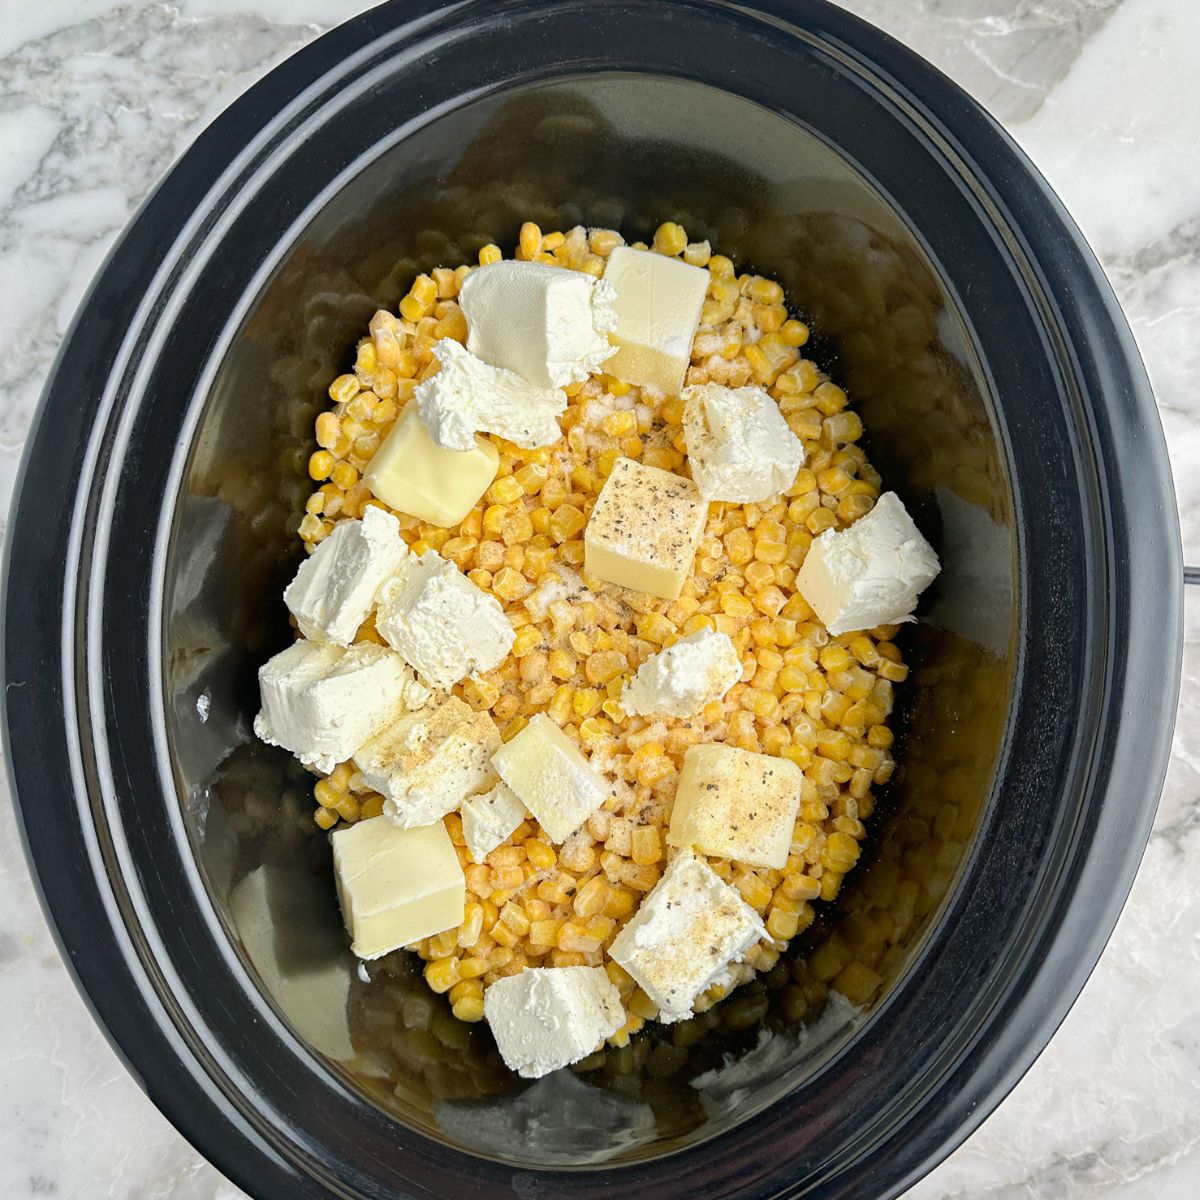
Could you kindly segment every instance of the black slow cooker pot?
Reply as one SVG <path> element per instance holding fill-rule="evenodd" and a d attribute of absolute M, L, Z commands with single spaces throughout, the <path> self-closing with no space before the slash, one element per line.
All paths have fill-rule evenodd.
<path fill-rule="evenodd" d="M 517 2 L 389 3 L 335 30 L 278 67 L 209 128 L 164 180 L 117 245 L 77 316 L 46 389 L 9 528 L 4 648 L 6 745 L 30 860 L 65 957 L 103 1026 L 155 1103 L 227 1176 L 258 1197 L 894 1196 L 963 1139 L 1004 1096 L 1048 1040 L 1100 955 L 1139 862 L 1165 767 L 1180 670 L 1180 542 L 1160 427 L 1130 333 L 1093 258 L 1053 194 L 992 120 L 935 70 L 875 30 L 819 0 L 718 3 L 599 0 L 551 5 Z M 501 1070 L 484 1028 L 459 1025 L 403 959 L 359 972 L 338 929 L 325 837 L 312 825 L 309 785 L 285 756 L 253 741 L 256 666 L 288 639 L 280 591 L 295 565 L 313 417 L 373 309 L 394 305 L 418 270 L 470 259 L 488 240 L 511 245 L 524 218 L 551 228 L 610 224 L 637 238 L 670 218 L 748 267 L 779 279 L 820 336 L 811 352 L 851 393 L 868 426 L 868 451 L 939 549 L 945 568 L 904 648 L 915 669 L 898 713 L 900 772 L 878 801 L 870 847 L 842 894 L 776 970 L 679 1034 L 662 1030 L 530 1088 Z"/>

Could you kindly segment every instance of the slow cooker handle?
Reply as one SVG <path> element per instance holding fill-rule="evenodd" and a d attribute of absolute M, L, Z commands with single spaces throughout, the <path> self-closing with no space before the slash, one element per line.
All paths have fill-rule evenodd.
<path fill-rule="evenodd" d="M 1200 586 L 1200 567 L 1188 566 L 1184 565 L 1184 583 L 1187 584 Z"/>

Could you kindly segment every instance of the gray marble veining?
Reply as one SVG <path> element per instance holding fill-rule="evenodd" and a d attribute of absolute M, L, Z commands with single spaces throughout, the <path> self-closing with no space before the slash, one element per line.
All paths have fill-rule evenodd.
<path fill-rule="evenodd" d="M 42 379 L 91 278 L 125 222 L 168 165 L 223 106 L 288 53 L 364 6 L 352 0 L 43 0 L 0 8 L 0 345 L 0 513 L 3 517 Z M 1132 323 L 1156 389 L 1176 473 L 1187 556 L 1200 558 L 1200 207 L 1200 7 L 1187 0 L 854 0 L 846 5 L 919 50 L 992 109 L 1061 194 L 1103 262 Z M 1188 599 L 1183 691 L 1171 767 L 1150 847 L 1119 926 L 1087 989 L 1044 1054 L 1001 1107 L 957 1152 L 910 1192 L 914 1200 L 1061 1200 L 1094 1195 L 1126 1200 L 1194 1200 L 1200 1189 L 1200 595 Z M 232 1200 L 241 1195 L 180 1138 L 142 1095 L 94 1025 L 72 986 L 35 904 L 8 804 L 0 804 L 0 1127 L 0 1195 L 16 1200 L 44 1196 Z"/>

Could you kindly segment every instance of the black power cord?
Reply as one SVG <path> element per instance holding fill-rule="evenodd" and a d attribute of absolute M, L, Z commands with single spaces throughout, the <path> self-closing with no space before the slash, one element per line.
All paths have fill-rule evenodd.
<path fill-rule="evenodd" d="M 1185 565 L 1183 569 L 1184 573 L 1184 583 L 1190 585 L 1200 585 L 1200 567 L 1194 567 Z"/>

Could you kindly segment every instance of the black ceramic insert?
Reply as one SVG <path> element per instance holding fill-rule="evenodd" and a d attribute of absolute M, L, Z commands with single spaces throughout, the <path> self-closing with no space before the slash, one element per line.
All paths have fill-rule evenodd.
<path fill-rule="evenodd" d="M 7 754 L 30 859 L 65 956 L 101 1023 L 156 1104 L 213 1162 L 255 1197 L 611 1196 L 892 1197 L 958 1143 L 1005 1095 L 1053 1033 L 1101 953 L 1139 862 L 1165 768 L 1178 685 L 1181 636 L 1179 538 L 1161 431 L 1132 337 L 1093 258 L 1052 193 L 992 120 L 931 67 L 862 22 L 818 0 L 740 4 L 596 0 L 592 3 L 389 3 L 335 30 L 277 68 L 203 134 L 137 215 L 85 300 L 46 389 L 8 531 L 4 660 Z M 911 881 L 917 915 L 890 943 L 866 1012 L 795 1041 L 766 982 L 688 1050 L 697 1069 L 669 1071 L 667 1041 L 529 1089 L 498 1068 L 483 1032 L 452 1023 L 404 963 L 358 978 L 337 925 L 325 840 L 313 827 L 304 774 L 252 738 L 256 665 L 288 639 L 280 592 L 296 562 L 312 419 L 374 307 L 394 304 L 419 269 L 470 259 L 487 240 L 511 244 L 526 217 L 550 226 L 606 224 L 641 237 L 667 218 L 783 284 L 820 336 L 810 353 L 849 389 L 868 426 L 868 452 L 938 548 L 946 567 L 904 649 L 914 668 L 899 715 L 903 770 L 878 807 L 870 849 L 831 911 L 787 960 L 806 979 L 896 911 L 895 879 Z"/>

